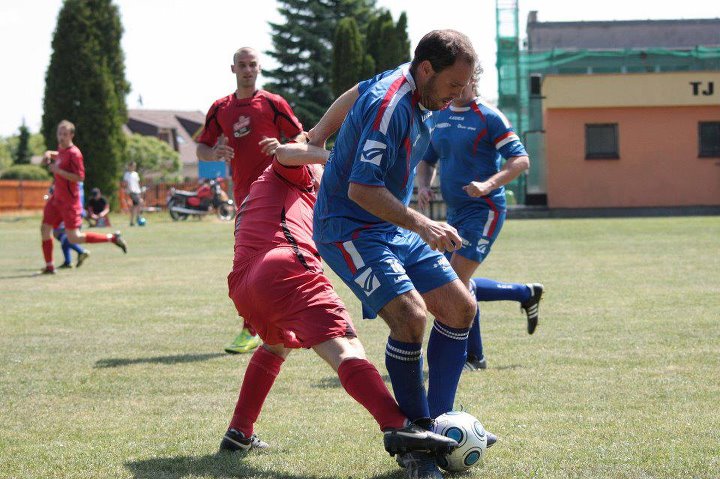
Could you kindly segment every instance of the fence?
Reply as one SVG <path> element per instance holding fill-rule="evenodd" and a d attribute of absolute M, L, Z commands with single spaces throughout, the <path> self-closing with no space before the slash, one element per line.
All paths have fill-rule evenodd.
<path fill-rule="evenodd" d="M 45 200 L 44 196 L 48 193 L 51 183 L 50 181 L 16 180 L 0 180 L 0 212 L 5 211 L 28 210 L 41 210 L 44 208 Z"/>

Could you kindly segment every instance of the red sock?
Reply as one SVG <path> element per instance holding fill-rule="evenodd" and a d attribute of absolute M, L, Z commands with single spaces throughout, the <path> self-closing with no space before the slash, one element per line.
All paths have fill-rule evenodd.
<path fill-rule="evenodd" d="M 53 266 L 53 242 L 52 237 L 51 239 L 43 240 L 42 243 L 42 249 L 45 261 L 47 266 Z"/>
<path fill-rule="evenodd" d="M 85 234 L 85 243 L 96 243 L 113 242 L 113 234 L 105 234 L 89 232 Z"/>
<path fill-rule="evenodd" d="M 338 368 L 338 374 L 341 383 L 349 395 L 369 411 L 379 425 L 381 430 L 389 428 L 402 428 L 405 424 L 406 418 L 387 388 L 374 365 L 364 359 L 353 358 L 343 361 Z"/>
<path fill-rule="evenodd" d="M 284 359 L 268 351 L 261 346 L 255 351 L 245 372 L 238 400 L 229 427 L 238 430 L 248 437 L 253 434 L 253 426 L 259 415 L 265 400 L 279 372 Z"/>

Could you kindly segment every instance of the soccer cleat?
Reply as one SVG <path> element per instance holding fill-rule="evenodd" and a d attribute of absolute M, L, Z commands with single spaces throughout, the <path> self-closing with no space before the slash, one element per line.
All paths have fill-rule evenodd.
<path fill-rule="evenodd" d="M 422 451 L 442 455 L 449 453 L 457 447 L 458 443 L 452 439 L 435 433 L 411 423 L 405 427 L 398 429 L 389 429 L 384 432 L 384 446 L 386 451 L 392 456 L 414 451 Z"/>
<path fill-rule="evenodd" d="M 486 430 L 487 443 L 486 447 L 489 448 L 493 446 L 497 441 L 497 436 L 490 432 Z"/>
<path fill-rule="evenodd" d="M 225 352 L 232 354 L 240 354 L 252 351 L 262 344 L 262 340 L 259 336 L 251 334 L 248 329 L 243 329 L 242 331 L 235 339 L 232 343 L 224 348 Z"/>
<path fill-rule="evenodd" d="M 229 429 L 225 434 L 220 445 L 220 451 L 227 451 L 231 452 L 242 451 L 248 451 L 252 449 L 265 449 L 269 447 L 269 444 L 259 439 L 257 435 L 253 433 L 250 437 L 246 437 L 243 433 L 234 429 Z"/>
<path fill-rule="evenodd" d="M 42 270 L 41 270 L 40 274 L 47 275 L 52 275 L 56 274 L 55 268 L 51 266 L 47 266 Z"/>
<path fill-rule="evenodd" d="M 81 267 L 85 260 L 89 258 L 90 254 L 91 253 L 87 250 L 86 250 L 78 255 L 76 267 L 78 268 Z"/>
<path fill-rule="evenodd" d="M 73 267 L 72 263 L 63 263 L 57 268 L 60 269 L 69 269 L 73 268 Z"/>
<path fill-rule="evenodd" d="M 528 283 L 526 286 L 530 289 L 531 297 L 525 302 L 521 304 L 521 311 L 526 312 L 528 324 L 527 329 L 529 334 L 533 334 L 537 326 L 539 318 L 539 303 L 542 297 L 544 290 L 544 286 L 539 283 Z"/>
<path fill-rule="evenodd" d="M 123 238 L 122 239 L 121 233 L 118 231 L 113 234 L 112 242 L 121 249 L 122 249 L 123 253 L 127 254 L 127 244 Z"/>
<path fill-rule="evenodd" d="M 407 479 L 444 479 L 438 467 L 436 459 L 433 455 L 425 452 L 415 451 L 397 455 L 396 460 L 399 466 L 405 469 Z"/>
<path fill-rule="evenodd" d="M 487 369 L 487 363 L 484 357 L 479 359 L 475 356 L 468 354 L 466 362 L 463 367 L 463 370 L 468 371 L 476 371 L 482 369 Z"/>

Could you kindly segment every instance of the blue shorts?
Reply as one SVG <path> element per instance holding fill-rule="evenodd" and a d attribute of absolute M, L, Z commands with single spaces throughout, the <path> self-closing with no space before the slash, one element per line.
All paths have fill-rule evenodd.
<path fill-rule="evenodd" d="M 506 217 L 506 212 L 503 210 L 496 211 L 487 209 L 480 212 L 474 215 L 470 218 L 465 218 L 459 222 L 447 221 L 451 226 L 455 227 L 463 241 L 462 248 L 454 252 L 459 255 L 476 262 L 481 263 L 489 254 L 492 246 L 500 233 Z"/>
<path fill-rule="evenodd" d="M 431 249 L 417 234 L 406 230 L 373 233 L 365 230 L 352 240 L 330 244 L 324 243 L 317 243 L 318 252 L 335 273 L 348 285 L 364 305 L 364 311 L 370 310 L 376 314 L 395 297 L 414 289 L 423 294 L 458 279 L 444 255 Z"/>

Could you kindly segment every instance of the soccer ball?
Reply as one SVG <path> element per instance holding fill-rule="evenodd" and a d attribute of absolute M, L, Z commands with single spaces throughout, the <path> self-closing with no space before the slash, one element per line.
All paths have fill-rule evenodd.
<path fill-rule="evenodd" d="M 473 416 L 465 412 L 452 411 L 438 416 L 435 421 L 434 432 L 456 440 L 460 446 L 451 453 L 438 458 L 438 465 L 443 469 L 450 472 L 464 471 L 481 461 L 487 446 L 487 436 L 483 425 Z"/>
<path fill-rule="evenodd" d="M 143 217 L 138 217 L 137 220 L 138 226 L 145 226 L 146 224 L 146 219 Z"/>

